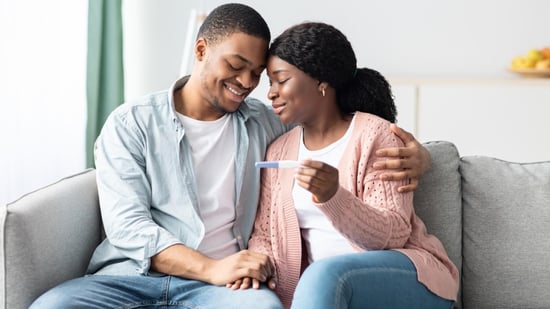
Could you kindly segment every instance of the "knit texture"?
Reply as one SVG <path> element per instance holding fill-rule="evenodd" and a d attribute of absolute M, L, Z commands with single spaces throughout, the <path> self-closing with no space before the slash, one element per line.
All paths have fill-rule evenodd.
<path fill-rule="evenodd" d="M 442 244 L 435 236 L 428 234 L 425 225 L 413 211 L 413 193 L 399 193 L 396 189 L 406 181 L 381 181 L 378 176 L 384 171 L 377 171 L 372 168 L 374 163 L 379 160 L 386 160 L 373 155 L 378 148 L 403 146 L 402 141 L 392 133 L 389 127 L 390 123 L 378 117 L 364 113 L 356 113 L 355 125 L 352 136 L 344 152 L 338 167 L 340 186 L 336 194 L 328 202 L 316 204 L 334 226 L 358 251 L 391 249 L 400 251 L 409 257 L 417 269 L 418 280 L 434 293 L 446 299 L 456 300 L 459 284 L 458 270 L 448 257 Z M 290 307 L 293 294 L 303 268 L 302 259 L 303 250 L 299 224 L 292 197 L 293 169 L 263 169 L 261 177 L 261 198 L 253 233 L 249 245 L 249 249 L 269 255 L 275 264 L 278 283 L 276 291 L 285 306 Z M 267 151 L 266 160 L 297 160 L 301 127 L 296 127 L 272 143 Z"/>

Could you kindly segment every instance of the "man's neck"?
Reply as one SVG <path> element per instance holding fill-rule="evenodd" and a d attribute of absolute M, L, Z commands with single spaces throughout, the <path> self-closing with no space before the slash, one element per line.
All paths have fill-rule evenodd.
<path fill-rule="evenodd" d="M 180 88 L 174 91 L 174 102 L 176 111 L 181 114 L 197 120 L 210 121 L 218 119 L 225 114 L 213 109 L 210 105 L 201 95 L 200 83 L 191 76 L 190 77 L 187 82 Z"/>

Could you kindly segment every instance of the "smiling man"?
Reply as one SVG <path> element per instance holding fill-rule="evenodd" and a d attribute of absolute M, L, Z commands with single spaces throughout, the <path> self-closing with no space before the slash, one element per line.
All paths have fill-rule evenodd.
<path fill-rule="evenodd" d="M 200 28 L 194 48 L 195 62 L 192 74 L 179 80 L 167 91 L 152 94 L 138 101 L 123 104 L 110 115 L 96 143 L 95 155 L 101 211 L 107 237 L 94 252 L 88 270 L 89 276 L 68 281 L 44 294 L 32 305 L 36 308 L 120 308 L 178 306 L 188 308 L 283 308 L 275 293 L 263 285 L 250 290 L 233 291 L 223 285 L 243 277 L 250 277 L 265 283 L 274 271 L 268 256 L 246 250 L 256 212 L 259 190 L 259 173 L 252 162 L 263 160 L 267 145 L 287 129 L 263 102 L 246 97 L 256 87 L 266 64 L 266 55 L 270 38 L 269 28 L 263 18 L 252 8 L 239 4 L 225 4 L 213 10 Z"/>

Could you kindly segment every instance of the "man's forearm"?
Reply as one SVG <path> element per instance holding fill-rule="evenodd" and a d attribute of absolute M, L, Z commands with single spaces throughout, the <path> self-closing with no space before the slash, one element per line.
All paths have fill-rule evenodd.
<path fill-rule="evenodd" d="M 168 247 L 151 258 L 151 269 L 158 272 L 179 277 L 201 281 L 215 285 L 224 285 L 228 283 L 233 282 L 241 278 L 248 277 L 264 282 L 273 275 L 273 267 L 268 256 L 248 250 L 242 250 L 222 259 L 213 259 L 206 256 L 197 251 L 180 244 Z"/>
<path fill-rule="evenodd" d="M 157 272 L 175 276 L 207 282 L 211 283 L 211 279 L 208 271 L 209 267 L 208 266 L 213 260 L 197 251 L 180 244 L 176 244 L 165 249 L 151 258 L 151 269 Z"/>

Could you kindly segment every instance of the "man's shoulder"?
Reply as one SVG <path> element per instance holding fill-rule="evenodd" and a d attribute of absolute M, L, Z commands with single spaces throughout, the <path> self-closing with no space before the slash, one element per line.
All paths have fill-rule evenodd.
<path fill-rule="evenodd" d="M 138 114 L 142 112 L 148 113 L 153 112 L 161 108 L 168 107 L 170 102 L 169 101 L 168 90 L 163 90 L 161 91 L 153 92 L 138 98 L 133 99 L 125 102 L 116 108 L 113 112 L 115 115 L 122 116 L 126 116 L 129 114 Z"/>
<path fill-rule="evenodd" d="M 292 126 L 281 123 L 279 116 L 275 114 L 272 107 L 255 98 L 246 98 L 240 109 L 241 115 L 243 115 L 250 127 L 256 126 L 266 132 L 269 142 L 289 130 Z"/>
<path fill-rule="evenodd" d="M 252 114 L 273 114 L 272 108 L 271 107 L 260 100 L 255 98 L 250 97 L 246 97 L 244 101 L 245 108 L 247 108 L 251 113 Z"/>

